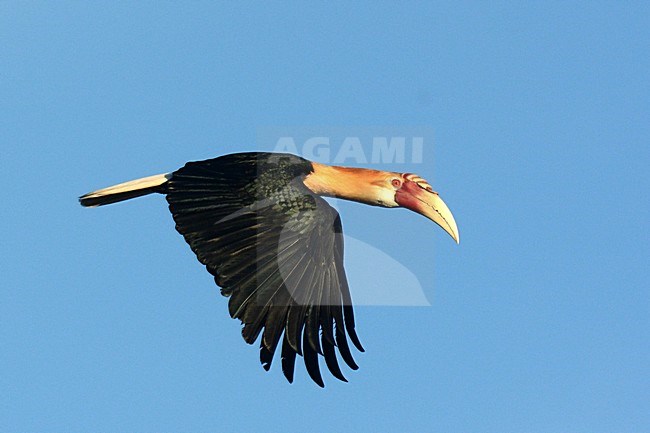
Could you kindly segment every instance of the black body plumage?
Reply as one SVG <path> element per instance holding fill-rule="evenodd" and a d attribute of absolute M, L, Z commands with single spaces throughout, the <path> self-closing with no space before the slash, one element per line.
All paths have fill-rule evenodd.
<path fill-rule="evenodd" d="M 173 173 L 156 191 L 165 194 L 178 230 L 221 288 L 221 293 L 229 298 L 229 314 L 243 322 L 242 336 L 250 345 L 260 337 L 260 359 L 264 368 L 269 369 L 277 348 L 281 345 L 282 370 L 289 381 L 293 381 L 296 354 L 302 355 L 310 377 L 322 387 L 323 382 L 319 369 L 319 355 L 323 356 L 330 372 L 339 379 L 345 381 L 337 360 L 336 347 L 345 363 L 352 369 L 357 369 L 347 341 L 348 336 L 358 350 L 364 351 L 356 334 L 350 295 L 343 265 L 343 236 L 339 215 L 325 200 L 311 192 L 302 181 L 312 170 L 312 163 L 294 155 L 269 153 L 240 153 L 198 162 L 191 162 Z"/>

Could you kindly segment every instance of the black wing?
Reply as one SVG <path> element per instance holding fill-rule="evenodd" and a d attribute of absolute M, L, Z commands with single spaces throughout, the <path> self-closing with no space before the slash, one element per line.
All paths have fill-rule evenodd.
<path fill-rule="evenodd" d="M 261 334 L 260 359 L 264 368 L 269 371 L 276 348 L 281 344 L 282 369 L 287 379 L 292 383 L 296 354 L 302 355 L 309 375 L 318 385 L 323 386 L 317 355 L 323 356 L 331 373 L 339 379 L 345 381 L 338 364 L 335 347 L 349 367 L 357 369 L 348 345 L 346 334 L 359 350 L 364 351 L 356 335 L 349 289 L 343 267 L 343 236 L 339 215 L 326 201 L 311 192 L 303 183 L 304 176 L 312 171 L 311 163 L 294 155 L 261 153 L 232 154 L 207 161 L 189 163 L 174 173 L 166 186 L 167 199 L 178 230 L 221 288 L 221 293 L 229 298 L 230 316 L 243 322 L 242 335 L 247 343 L 253 344 Z"/>

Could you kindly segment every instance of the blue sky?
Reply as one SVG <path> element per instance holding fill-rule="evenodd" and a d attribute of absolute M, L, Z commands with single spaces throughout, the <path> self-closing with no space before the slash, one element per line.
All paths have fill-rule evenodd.
<path fill-rule="evenodd" d="M 3 2 L 0 6 L 0 135 L 2 146 L 2 286 L 0 298 L 0 430 L 10 432 L 372 431 L 495 432 L 650 432 L 649 176 L 650 146 L 650 9 L 644 2 L 555 2 L 341 3 L 250 3 L 240 5 L 212 2 Z M 418 281 L 431 307 L 362 306 L 356 309 L 359 334 L 368 352 L 356 355 L 360 371 L 345 371 L 350 383 L 339 383 L 328 375 L 324 391 L 313 385 L 301 367 L 292 386 L 285 382 L 276 364 L 269 374 L 260 368 L 256 347 L 246 346 L 216 287 L 175 230 L 162 196 L 91 210 L 79 207 L 78 195 L 117 182 L 176 169 L 186 162 L 238 151 L 271 149 L 257 139 L 263 127 L 384 128 L 399 132 L 413 126 L 431 128 L 422 163 L 373 165 L 377 168 L 417 172 L 430 180 L 454 212 L 461 231 L 460 247 L 429 221 L 408 212 L 337 202 L 347 235 L 400 261 Z M 400 291 L 399 281 L 368 261 L 364 254 L 347 254 L 352 291 Z"/>

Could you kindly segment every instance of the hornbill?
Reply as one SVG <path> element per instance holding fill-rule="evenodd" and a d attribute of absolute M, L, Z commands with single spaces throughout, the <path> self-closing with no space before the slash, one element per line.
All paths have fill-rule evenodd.
<path fill-rule="evenodd" d="M 358 369 L 348 345 L 348 338 L 359 351 L 364 351 L 356 332 L 351 297 L 343 265 L 343 235 L 339 214 L 321 196 L 345 199 L 388 208 L 403 207 L 421 214 L 435 222 L 459 243 L 459 233 L 451 212 L 439 196 L 425 180 L 414 174 L 332 166 L 309 161 L 291 154 L 251 152 L 226 155 L 208 160 L 188 163 L 177 171 L 148 177 L 120 184 L 83 195 L 79 199 L 82 206 L 95 207 L 154 193 L 165 195 L 177 229 L 229 299 L 228 307 L 231 317 L 241 320 L 243 340 L 252 345 L 262 333 L 260 344 L 260 360 L 265 370 L 269 370 L 276 350 L 281 343 L 282 371 L 289 382 L 293 382 L 296 355 L 302 355 L 309 376 L 320 386 L 324 386 L 319 367 L 319 355 L 323 357 L 328 368 L 334 377 L 346 382 L 337 361 L 336 348 L 344 362 L 353 370 Z"/>

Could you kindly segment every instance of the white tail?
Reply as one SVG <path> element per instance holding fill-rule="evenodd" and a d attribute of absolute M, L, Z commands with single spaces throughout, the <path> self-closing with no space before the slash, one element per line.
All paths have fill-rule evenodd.
<path fill-rule="evenodd" d="M 159 187 L 164 184 L 172 177 L 172 173 L 165 173 L 138 179 L 122 183 L 85 194 L 79 198 L 80 204 L 85 207 L 95 207 L 118 202 L 156 192 L 158 192 Z"/>

